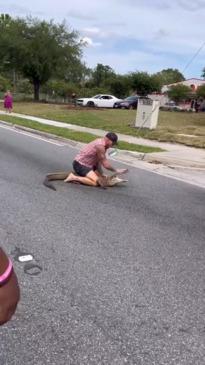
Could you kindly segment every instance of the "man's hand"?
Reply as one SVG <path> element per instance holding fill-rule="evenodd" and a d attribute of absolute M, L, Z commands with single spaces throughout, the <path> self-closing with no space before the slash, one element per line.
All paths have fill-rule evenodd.
<path fill-rule="evenodd" d="M 116 169 L 116 173 L 120 175 L 123 174 L 127 173 L 128 171 L 128 169 Z"/>

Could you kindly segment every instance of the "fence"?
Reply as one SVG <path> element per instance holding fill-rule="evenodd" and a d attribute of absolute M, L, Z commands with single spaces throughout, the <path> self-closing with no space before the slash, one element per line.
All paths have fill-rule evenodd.
<path fill-rule="evenodd" d="M 48 103 L 63 104 L 68 104 L 73 103 L 73 99 L 70 97 L 65 97 L 67 98 L 56 96 L 50 95 L 48 94 L 40 93 L 39 97 L 39 101 L 42 102 Z M 34 96 L 33 94 L 19 93 L 12 93 L 14 102 L 18 102 L 23 101 L 21 102 L 28 101 L 34 101 Z M 4 92 L 0 92 L 0 100 L 2 101 L 4 98 Z"/>

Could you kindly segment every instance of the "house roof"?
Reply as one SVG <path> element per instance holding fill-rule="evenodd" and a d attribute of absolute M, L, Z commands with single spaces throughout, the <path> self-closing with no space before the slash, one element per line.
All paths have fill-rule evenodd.
<path fill-rule="evenodd" d="M 163 85 L 165 86 L 169 86 L 174 85 L 188 81 L 194 81 L 192 82 L 197 81 L 202 81 L 200 82 L 205 83 L 205 79 L 195 78 L 191 78 L 177 82 L 169 84 Z"/>

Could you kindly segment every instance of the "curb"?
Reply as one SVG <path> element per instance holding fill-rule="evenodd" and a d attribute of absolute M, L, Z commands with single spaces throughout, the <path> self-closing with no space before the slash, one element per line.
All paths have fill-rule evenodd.
<path fill-rule="evenodd" d="M 150 164 L 161 165 L 169 167 L 175 169 L 193 170 L 200 171 L 205 171 L 205 163 L 200 163 L 189 161 L 187 161 L 187 165 L 185 160 L 182 160 L 168 157 L 164 156 L 160 156 L 160 152 L 153 156 L 152 154 L 147 153 L 143 153 L 123 150 L 123 154 L 132 158 L 135 158 L 141 161 L 146 162 Z"/>
<path fill-rule="evenodd" d="M 9 122 L 1 121 L 0 119 L 0 123 L 7 126 L 12 127 L 18 130 L 18 129 L 21 130 L 34 134 L 36 134 L 43 137 L 47 137 L 50 139 L 51 139 L 64 142 L 66 143 L 66 142 L 74 146 L 77 146 L 78 144 L 82 144 L 82 142 L 75 141 L 61 137 L 55 135 L 50 133 L 37 130 L 27 127 L 10 123 Z"/>
<path fill-rule="evenodd" d="M 149 154 L 148 154 L 144 156 L 144 161 L 155 164 L 159 164 L 175 166 L 179 168 L 183 168 L 188 169 L 186 168 L 195 169 L 200 169 L 205 171 L 205 163 L 195 162 L 196 161 L 182 160 L 178 159 L 174 157 L 162 156 L 153 156 Z"/>

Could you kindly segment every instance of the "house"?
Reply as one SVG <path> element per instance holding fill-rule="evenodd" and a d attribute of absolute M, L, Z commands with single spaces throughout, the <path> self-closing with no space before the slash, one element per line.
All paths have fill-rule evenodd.
<path fill-rule="evenodd" d="M 160 106 L 163 106 L 167 104 L 170 100 L 167 94 L 167 92 L 172 86 L 181 85 L 179 84 L 188 86 L 193 93 L 195 93 L 195 92 L 199 86 L 204 85 L 205 85 L 205 79 L 191 78 L 180 82 L 179 82 L 166 85 L 163 86 L 161 90 L 161 93 L 153 93 L 149 95 L 148 96 L 153 100 L 157 100 L 160 102 Z M 183 102 L 182 105 L 184 109 L 190 108 L 190 106 L 191 100 L 186 100 L 188 101 Z"/>
<path fill-rule="evenodd" d="M 200 85 L 205 85 L 205 81 L 204 79 L 192 78 L 191 78 L 180 82 L 179 82 L 166 85 L 163 86 L 161 91 L 163 94 L 167 92 L 170 88 L 171 87 L 178 85 L 184 85 L 190 87 L 190 88 L 194 93 Z"/>

